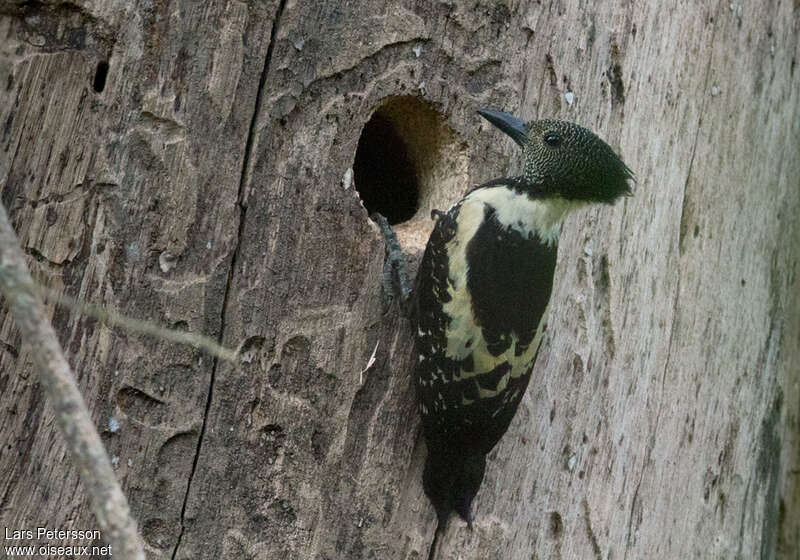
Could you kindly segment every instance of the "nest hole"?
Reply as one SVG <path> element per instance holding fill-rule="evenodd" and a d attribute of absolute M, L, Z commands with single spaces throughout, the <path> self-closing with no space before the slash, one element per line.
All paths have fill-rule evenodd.
<path fill-rule="evenodd" d="M 109 69 L 109 63 L 105 61 L 98 62 L 93 80 L 92 86 L 95 92 L 102 93 L 104 89 L 106 84 L 107 76 Z"/>
<path fill-rule="evenodd" d="M 369 214 L 377 212 L 385 216 L 391 225 L 397 225 L 424 220 L 429 223 L 430 211 L 435 208 L 445 208 L 460 196 L 467 184 L 467 160 L 466 145 L 459 141 L 443 116 L 433 107 L 418 97 L 404 96 L 388 98 L 374 112 L 362 130 L 355 156 L 353 175 L 355 186 Z"/>
<path fill-rule="evenodd" d="M 407 145 L 391 120 L 377 111 L 363 128 L 359 141 L 353 168 L 355 184 L 361 198 L 369 213 L 377 212 L 385 216 L 390 224 L 394 225 L 410 219 L 416 212 L 418 206 L 419 188 L 417 171 Z"/>

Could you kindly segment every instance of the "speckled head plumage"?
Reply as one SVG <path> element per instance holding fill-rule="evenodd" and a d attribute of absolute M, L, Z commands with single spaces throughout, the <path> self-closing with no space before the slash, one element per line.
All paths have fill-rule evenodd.
<path fill-rule="evenodd" d="M 631 195 L 629 181 L 633 179 L 633 173 L 604 141 L 590 131 L 571 122 L 552 120 L 543 120 L 526 122 L 507 113 L 484 109 L 477 112 L 513 139 L 524 151 L 524 171 L 519 180 L 539 197 L 559 197 L 569 200 L 603 203 L 612 203 L 622 196 Z"/>

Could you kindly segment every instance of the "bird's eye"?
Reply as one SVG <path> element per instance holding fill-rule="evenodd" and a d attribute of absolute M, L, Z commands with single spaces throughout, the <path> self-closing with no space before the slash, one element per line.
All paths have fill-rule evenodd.
<path fill-rule="evenodd" d="M 543 139 L 546 144 L 551 147 L 556 147 L 560 146 L 563 140 L 561 136 L 557 132 L 549 131 L 544 134 Z"/>

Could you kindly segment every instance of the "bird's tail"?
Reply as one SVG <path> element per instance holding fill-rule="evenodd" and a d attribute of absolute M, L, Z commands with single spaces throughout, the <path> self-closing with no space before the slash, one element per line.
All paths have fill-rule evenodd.
<path fill-rule="evenodd" d="M 423 484 L 425 492 L 436 510 L 439 524 L 438 532 L 443 532 L 446 528 L 450 513 L 454 511 L 472 527 L 471 505 L 483 479 L 485 468 L 485 455 L 481 453 L 459 453 L 450 451 L 444 452 L 429 449 L 423 477 Z"/>

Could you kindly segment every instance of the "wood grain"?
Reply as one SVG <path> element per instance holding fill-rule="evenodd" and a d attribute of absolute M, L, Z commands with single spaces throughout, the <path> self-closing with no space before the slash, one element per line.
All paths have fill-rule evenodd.
<path fill-rule="evenodd" d="M 281 2 L 12 2 L 0 6 L 0 188 L 38 282 L 154 323 L 210 335 L 244 351 L 240 365 L 223 364 L 190 350 L 110 328 L 60 309 L 51 309 L 54 324 L 127 493 L 152 558 L 427 558 L 435 517 L 420 488 L 423 453 L 410 376 L 414 359 L 411 324 L 394 308 L 382 315 L 380 283 L 384 246 L 347 176 L 364 125 L 381 106 L 408 144 L 420 180 L 421 206 L 415 217 L 397 228 L 413 270 L 431 225 L 428 213 L 456 201 L 467 187 L 519 167 L 517 148 L 473 114 L 479 106 L 510 110 L 526 118 L 562 118 L 589 127 L 609 142 L 637 174 L 634 196 L 620 204 L 578 213 L 567 221 L 561 243 L 549 328 L 527 396 L 507 436 L 490 456 L 472 533 L 454 521 L 436 558 L 795 558 L 800 530 L 800 364 L 800 149 L 800 8 L 786 0 L 759 3 L 497 2 Z M 0 525 L 92 527 L 85 498 L 31 372 L 31 351 L 3 309 L 0 319 Z M 101 61 L 110 65 L 103 92 L 92 87 Z M 376 363 L 360 376 L 377 343 Z"/>

